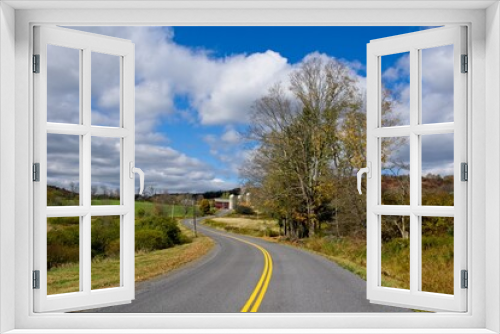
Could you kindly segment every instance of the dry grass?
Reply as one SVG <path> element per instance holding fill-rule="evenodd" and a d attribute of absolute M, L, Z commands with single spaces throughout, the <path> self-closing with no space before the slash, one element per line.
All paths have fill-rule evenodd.
<path fill-rule="evenodd" d="M 209 238 L 199 234 L 199 238 L 194 238 L 191 243 L 181 245 L 166 249 L 149 252 L 137 252 L 135 258 L 135 272 L 136 282 L 145 281 L 158 276 L 167 274 L 199 258 L 208 253 L 215 243 Z M 77 264 L 68 264 L 48 271 L 48 294 L 57 294 L 71 292 L 79 291 L 79 268 Z M 100 289 L 119 285 L 119 259 L 115 258 L 97 260 L 92 262 L 92 289 Z M 181 230 L 189 237 L 193 237 L 193 232 L 180 225 Z"/>
<path fill-rule="evenodd" d="M 231 217 L 231 218 L 223 217 L 225 218 L 218 218 L 208 219 L 202 222 L 212 227 L 231 232 L 260 237 L 275 237 L 279 236 L 279 227 L 276 221 L 256 218 Z"/>

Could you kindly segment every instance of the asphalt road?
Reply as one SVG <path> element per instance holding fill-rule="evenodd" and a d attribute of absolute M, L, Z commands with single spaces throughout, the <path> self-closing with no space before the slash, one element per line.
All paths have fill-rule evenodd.
<path fill-rule="evenodd" d="M 223 313 L 247 311 L 268 312 L 276 313 L 281 312 L 407 312 L 411 310 L 382 306 L 369 303 L 366 298 L 366 282 L 323 257 L 287 246 L 249 237 L 223 232 L 198 224 L 198 231 L 214 239 L 216 245 L 210 253 L 201 259 L 165 277 L 161 277 L 147 282 L 137 283 L 136 298 L 132 303 L 92 310 L 92 312 L 135 313 Z M 184 221 L 186 226 L 191 227 L 191 221 Z M 269 255 L 266 265 L 266 251 Z"/>

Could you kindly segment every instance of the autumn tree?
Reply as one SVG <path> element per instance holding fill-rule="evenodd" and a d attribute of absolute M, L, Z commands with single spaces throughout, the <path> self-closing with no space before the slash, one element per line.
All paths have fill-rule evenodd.
<path fill-rule="evenodd" d="M 273 195 L 267 198 L 277 205 L 282 202 L 290 204 L 297 203 L 292 213 L 292 221 L 301 223 L 305 230 L 303 234 L 313 236 L 319 225 L 320 208 L 330 200 L 327 192 L 321 191 L 321 185 L 328 181 L 333 160 L 338 154 L 339 126 L 344 115 L 361 108 L 362 100 L 350 69 L 342 62 L 317 55 L 309 58 L 296 70 L 290 75 L 290 86 L 287 91 L 281 83 L 271 88 L 268 94 L 255 102 L 251 118 L 252 122 L 249 128 L 249 139 L 258 143 L 259 147 L 252 161 L 254 168 L 262 173 L 260 182 L 264 187 L 268 183 L 274 184 L 270 190 Z"/>
<path fill-rule="evenodd" d="M 208 199 L 202 199 L 199 203 L 199 207 L 202 214 L 202 215 L 206 215 L 210 213 L 210 209 L 211 209 L 210 203 Z"/>

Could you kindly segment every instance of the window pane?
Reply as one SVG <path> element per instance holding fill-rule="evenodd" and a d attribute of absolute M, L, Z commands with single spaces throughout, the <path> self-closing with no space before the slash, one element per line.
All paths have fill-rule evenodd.
<path fill-rule="evenodd" d="M 410 216 L 381 216 L 381 286 L 405 289 L 410 289 L 410 241 L 409 237 L 410 231 Z"/>
<path fill-rule="evenodd" d="M 431 123 L 454 122 L 454 72 L 453 45 L 444 46 L 426 49 L 421 50 L 421 64 L 422 99 L 421 110 L 423 124 Z"/>
<path fill-rule="evenodd" d="M 454 134 L 439 134 L 437 135 L 426 135 L 421 137 L 422 147 L 422 205 L 447 206 L 454 206 Z"/>
<path fill-rule="evenodd" d="M 381 82 L 382 86 L 381 99 L 381 126 L 386 127 L 410 124 L 410 92 L 409 88 L 410 80 L 409 51 L 403 53 L 381 56 Z"/>
<path fill-rule="evenodd" d="M 421 254 L 422 276 L 421 291 L 449 294 L 454 294 L 454 219 L 451 217 L 421 217 L 422 231 L 422 250 Z"/>
<path fill-rule="evenodd" d="M 410 205 L 410 181 L 409 177 L 410 167 L 409 163 L 410 157 L 410 145 L 408 137 L 394 137 L 390 138 L 381 138 L 381 176 L 381 203 L 384 205 Z"/>
<path fill-rule="evenodd" d="M 47 45 L 47 122 L 79 124 L 80 120 L 80 50 L 57 46 Z"/>
<path fill-rule="evenodd" d="M 92 178 L 91 191 L 92 205 L 120 205 L 120 161 L 121 139 L 117 138 L 91 137 L 91 165 L 91 180 Z"/>
<path fill-rule="evenodd" d="M 75 135 L 47 134 L 47 206 L 60 206 L 79 205 L 79 177 L 80 163 L 80 137 Z"/>
<path fill-rule="evenodd" d="M 79 267 L 80 253 L 79 249 L 80 245 L 80 217 L 57 217 L 57 218 L 47 218 L 47 294 L 49 295 L 81 291 L 80 290 Z"/>
<path fill-rule="evenodd" d="M 92 121 L 92 125 L 120 127 L 120 57 L 100 53 L 92 52 L 91 60 L 92 66 L 91 72 L 92 80 L 91 88 L 92 94 L 92 111 L 91 115 Z"/>
<path fill-rule="evenodd" d="M 120 286 L 120 216 L 98 216 L 92 217 L 91 238 L 91 251 L 92 261 L 91 268 L 92 284 L 92 289 L 100 289 Z"/>

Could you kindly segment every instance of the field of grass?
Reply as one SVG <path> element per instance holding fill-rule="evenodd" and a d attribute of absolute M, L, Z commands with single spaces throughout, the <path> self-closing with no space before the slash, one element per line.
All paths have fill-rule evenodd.
<path fill-rule="evenodd" d="M 135 274 L 136 282 L 144 281 L 160 275 L 165 275 L 180 267 L 201 257 L 210 251 L 215 243 L 209 238 L 199 234 L 198 238 L 194 238 L 193 232 L 180 225 L 180 227 L 183 233 L 188 237 L 193 238 L 191 243 L 176 246 L 171 248 L 149 252 L 137 252 L 135 256 Z M 47 284 L 48 294 L 57 294 L 78 291 L 79 287 L 79 269 L 78 264 L 68 264 L 48 271 Z M 109 258 L 102 260 L 92 261 L 92 289 L 97 289 L 118 286 L 120 281 L 119 274 L 120 263 L 118 258 Z"/>
<path fill-rule="evenodd" d="M 171 217 L 172 215 L 172 208 L 173 210 L 173 214 L 174 218 L 185 218 L 185 210 L 184 206 L 179 205 L 161 204 L 155 207 L 155 203 L 147 201 L 135 201 L 135 207 L 136 217 L 138 214 L 138 212 L 141 208 L 145 210 L 147 216 L 148 213 L 153 214 L 160 207 L 164 216 Z M 192 217 L 193 211 L 193 206 L 189 206 L 187 209 L 187 213 L 186 217 Z"/>
<path fill-rule="evenodd" d="M 249 217 L 236 217 L 232 217 L 216 218 L 204 220 L 203 223 L 209 226 L 230 232 L 249 235 L 259 237 L 275 237 L 279 236 L 279 226 L 275 221 Z"/>
<path fill-rule="evenodd" d="M 184 206 L 180 205 L 163 204 L 155 205 L 155 203 L 148 201 L 135 201 L 135 213 L 138 217 L 138 212 L 141 208 L 145 211 L 146 215 L 155 213 L 155 210 L 161 210 L 163 214 L 168 217 L 172 217 L 172 208 L 174 218 L 183 218 L 185 215 L 185 210 Z M 115 199 L 107 199 L 103 200 L 101 199 L 92 200 L 92 205 L 119 205 L 120 201 Z M 190 205 L 187 209 L 187 217 L 192 217 L 193 209 Z"/>
<path fill-rule="evenodd" d="M 426 236 L 422 238 L 422 291 L 453 294 L 453 237 L 448 235 L 441 235 L 437 236 Z M 323 237 L 308 238 L 291 241 L 281 237 L 272 240 L 316 253 L 329 259 L 353 273 L 366 280 L 366 239 Z M 382 286 L 409 289 L 409 239 L 395 238 L 384 244 L 382 250 Z M 276 222 L 272 220 L 232 217 L 206 220 L 204 224 L 226 231 L 260 237 L 268 235 L 264 232 L 270 229 L 277 235 L 279 231 Z"/>

